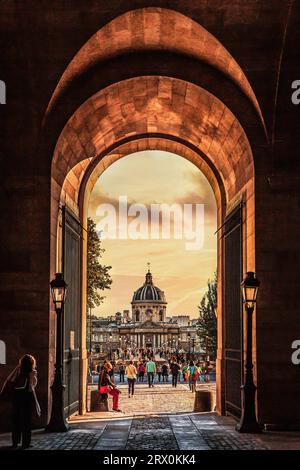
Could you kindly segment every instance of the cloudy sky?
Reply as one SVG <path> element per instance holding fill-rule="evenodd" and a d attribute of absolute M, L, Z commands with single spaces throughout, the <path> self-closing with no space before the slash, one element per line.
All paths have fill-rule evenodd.
<path fill-rule="evenodd" d="M 112 266 L 111 273 L 113 281 L 111 289 L 105 292 L 106 298 L 103 304 L 92 313 L 101 316 L 106 316 L 129 308 L 133 293 L 143 283 L 149 261 L 155 285 L 164 290 L 168 302 L 167 315 L 189 314 L 193 318 L 197 317 L 198 311 L 197 306 L 206 289 L 207 279 L 212 278 L 216 267 L 216 210 L 216 205 L 212 189 L 205 177 L 193 164 L 181 157 L 170 153 L 157 151 L 143 151 L 125 157 L 112 164 L 100 177 L 92 192 L 89 205 L 89 215 L 96 223 L 98 229 L 105 231 L 102 246 L 106 250 L 103 256 L 102 263 Z M 186 208 L 185 217 L 171 217 L 170 239 L 162 239 L 162 217 L 157 221 L 153 215 L 151 224 L 151 207 L 155 204 L 177 204 L 178 214 Z M 120 219 L 119 196 L 127 197 L 127 205 L 133 211 L 129 217 Z M 189 240 L 177 230 L 179 239 L 174 239 L 174 229 L 182 227 L 191 234 L 193 240 Z M 116 239 L 107 238 L 109 224 L 116 220 Z M 143 237 L 145 239 L 119 239 L 120 231 Z M 189 242 L 194 242 L 196 232 L 200 248 L 187 250 Z M 203 244 L 201 242 L 202 226 L 201 207 L 202 203 L 204 208 Z M 150 239 L 151 229 L 159 235 L 159 239 Z M 189 208 L 183 204 L 193 204 Z M 199 204 L 197 214 L 195 204 Z M 107 203 L 110 206 L 100 206 Z M 167 215 L 166 209 L 162 210 Z"/>

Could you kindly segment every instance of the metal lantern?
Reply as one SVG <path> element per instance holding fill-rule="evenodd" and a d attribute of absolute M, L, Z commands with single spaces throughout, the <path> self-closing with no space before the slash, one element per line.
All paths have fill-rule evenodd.
<path fill-rule="evenodd" d="M 67 288 L 67 284 L 64 280 L 63 275 L 62 273 L 56 273 L 55 275 L 55 279 L 53 279 L 50 283 L 52 297 L 55 307 L 56 311 L 62 310 L 62 309 L 64 305 L 66 296 Z"/>
<path fill-rule="evenodd" d="M 247 272 L 246 278 L 242 281 L 241 285 L 243 300 L 244 304 L 245 303 L 248 308 L 254 308 L 254 306 L 256 302 L 258 292 L 260 284 L 260 281 L 255 277 L 255 273 L 253 272 Z"/>

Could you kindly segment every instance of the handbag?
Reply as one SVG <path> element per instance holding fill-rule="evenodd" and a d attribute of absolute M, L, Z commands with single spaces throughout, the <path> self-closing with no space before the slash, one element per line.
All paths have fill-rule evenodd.
<path fill-rule="evenodd" d="M 11 400 L 15 384 L 15 381 L 7 380 L 4 385 L 1 391 L 0 398 L 5 401 L 10 400 Z"/>
<path fill-rule="evenodd" d="M 13 395 L 15 388 L 16 382 L 18 378 L 19 374 L 19 366 L 17 366 L 9 375 L 5 381 L 0 392 L 0 399 L 3 401 L 8 401 L 12 400 Z"/>

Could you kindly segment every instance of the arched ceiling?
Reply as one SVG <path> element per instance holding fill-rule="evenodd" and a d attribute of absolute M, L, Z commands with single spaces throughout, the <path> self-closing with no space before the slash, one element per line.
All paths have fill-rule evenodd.
<path fill-rule="evenodd" d="M 104 26 L 87 41 L 74 57 L 64 72 L 52 96 L 46 112 L 46 116 L 51 112 L 56 102 L 71 84 L 76 79 L 97 64 L 129 52 L 146 51 L 150 50 L 175 52 L 208 64 L 221 72 L 236 84 L 248 98 L 256 110 L 263 123 L 263 119 L 259 105 L 250 83 L 242 70 L 230 53 L 217 39 L 198 23 L 178 12 L 168 9 L 151 7 L 133 10 L 119 16 Z"/>
<path fill-rule="evenodd" d="M 253 175 L 253 162 L 251 149 L 244 131 L 237 119 L 223 103 L 204 89 L 181 80 L 164 77 L 151 77 L 132 78 L 110 86 L 94 95 L 79 107 L 65 126 L 57 143 L 52 164 L 52 174 L 57 184 L 61 186 L 67 173 L 80 161 L 109 153 L 125 141 L 134 140 L 142 135 L 160 134 L 174 140 L 179 140 L 195 147 L 206 156 L 222 180 L 228 200 L 235 195 Z"/>
<path fill-rule="evenodd" d="M 183 144 L 170 139 L 159 137 L 146 137 L 130 141 L 120 146 L 115 150 L 103 157 L 100 156 L 92 160 L 91 162 L 87 161 L 86 171 L 82 173 L 76 164 L 75 168 L 78 175 L 80 171 L 81 177 L 73 187 L 80 187 L 80 193 L 76 193 L 76 198 L 72 203 L 73 207 L 81 206 L 84 221 L 90 195 L 95 185 L 99 178 L 106 169 L 115 162 L 124 157 L 131 154 L 135 154 L 138 156 L 139 152 L 146 150 L 156 150 L 174 153 L 188 160 L 200 169 L 207 178 L 214 192 L 221 221 L 221 214 L 224 209 L 225 198 L 223 185 L 218 175 L 215 174 L 209 164 L 205 159 L 200 157 L 196 150 Z M 68 192 L 65 186 L 68 176 L 67 177 L 62 188 Z"/>

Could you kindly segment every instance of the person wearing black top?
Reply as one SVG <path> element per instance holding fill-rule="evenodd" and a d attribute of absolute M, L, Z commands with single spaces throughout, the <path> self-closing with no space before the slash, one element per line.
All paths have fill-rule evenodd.
<path fill-rule="evenodd" d="M 1 391 L 1 395 L 4 394 L 7 389 L 9 389 L 9 396 L 12 400 L 13 409 L 12 438 L 12 447 L 16 449 L 22 438 L 22 448 L 25 449 L 30 447 L 31 439 L 31 424 L 32 412 L 35 404 L 37 415 L 40 416 L 41 410 L 36 397 L 35 388 L 37 384 L 37 378 L 36 361 L 34 357 L 26 353 L 20 360 L 18 365 L 6 380 Z"/>
<path fill-rule="evenodd" d="M 169 373 L 168 366 L 166 363 L 162 365 L 162 372 L 163 382 L 165 382 L 165 379 L 167 383 L 168 381 L 168 375 Z"/>
<path fill-rule="evenodd" d="M 180 371 L 180 365 L 175 361 L 175 357 L 171 365 L 172 383 L 172 387 L 177 387 L 178 375 Z"/>
<path fill-rule="evenodd" d="M 120 392 L 117 388 L 116 386 L 111 379 L 110 374 L 111 370 L 113 369 L 111 363 L 107 362 L 105 362 L 103 366 L 99 375 L 98 389 L 101 394 L 102 398 L 103 399 L 107 399 L 109 393 L 112 397 L 113 401 L 113 411 L 122 412 L 119 408 L 119 396 Z M 102 386 L 108 386 L 108 394 L 106 393 L 101 393 L 101 391 L 100 387 L 104 387 Z"/>
<path fill-rule="evenodd" d="M 124 366 L 122 363 L 119 367 L 120 384 L 122 382 L 125 382 L 125 371 Z"/>

